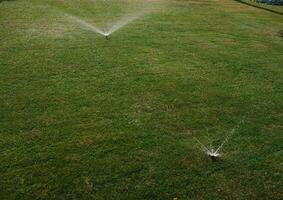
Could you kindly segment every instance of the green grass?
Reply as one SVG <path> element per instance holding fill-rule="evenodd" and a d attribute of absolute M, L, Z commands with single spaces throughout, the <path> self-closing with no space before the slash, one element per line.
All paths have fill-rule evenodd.
<path fill-rule="evenodd" d="M 283 40 L 282 36 L 283 24 L 282 16 L 228 0 L 187 1 L 183 0 L 161 1 L 148 1 L 142 5 L 139 1 L 112 1 L 106 6 L 105 1 L 83 0 L 64 0 L 54 1 L 19 0 L 0 2 L 0 199 L 172 199 L 176 197 L 180 199 L 282 199 L 283 163 L 282 136 L 283 126 Z M 152 8 L 150 13 L 113 34 L 108 41 L 99 35 L 84 29 L 64 16 L 64 12 L 77 16 L 91 23 L 100 25 L 133 11 Z M 199 150 L 193 136 L 208 144 L 207 129 L 214 145 L 221 144 L 226 134 L 241 120 L 245 120 L 234 136 L 224 148 L 221 161 L 212 163 L 206 155 Z"/>

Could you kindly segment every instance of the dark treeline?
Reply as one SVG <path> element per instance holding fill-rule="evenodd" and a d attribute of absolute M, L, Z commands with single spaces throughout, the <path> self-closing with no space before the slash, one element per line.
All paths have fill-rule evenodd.
<path fill-rule="evenodd" d="M 283 15 L 283 13 L 278 11 L 263 7 L 259 5 L 255 5 L 257 4 L 251 2 L 249 3 L 248 1 L 240 0 L 233 0 L 235 1 L 243 4 L 257 8 L 270 12 L 281 15 Z"/>
<path fill-rule="evenodd" d="M 256 2 L 261 3 L 263 3 L 273 5 L 283 5 L 283 0 L 256 0 Z"/>

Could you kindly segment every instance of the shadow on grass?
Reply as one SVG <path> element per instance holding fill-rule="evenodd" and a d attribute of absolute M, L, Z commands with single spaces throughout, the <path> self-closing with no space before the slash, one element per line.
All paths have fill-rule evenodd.
<path fill-rule="evenodd" d="M 239 3 L 240 3 L 253 7 L 264 10 L 270 12 L 281 15 L 283 15 L 283 13 L 281 12 L 266 8 L 262 7 L 258 5 L 252 4 L 254 3 L 249 3 L 245 1 L 241 0 L 233 0 L 235 1 Z"/>

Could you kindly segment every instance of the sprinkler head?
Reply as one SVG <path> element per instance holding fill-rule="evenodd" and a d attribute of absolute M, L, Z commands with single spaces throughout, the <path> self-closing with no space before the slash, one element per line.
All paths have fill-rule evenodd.
<path fill-rule="evenodd" d="M 105 39 L 108 40 L 109 40 L 109 35 L 105 35 Z"/>
<path fill-rule="evenodd" d="M 207 154 L 207 156 L 208 154 L 213 162 L 214 162 L 218 160 L 220 156 L 220 154 L 216 152 L 212 151 L 208 151 Z"/>
<path fill-rule="evenodd" d="M 213 155 L 209 155 L 212 161 L 215 162 L 218 160 L 218 157 Z"/>

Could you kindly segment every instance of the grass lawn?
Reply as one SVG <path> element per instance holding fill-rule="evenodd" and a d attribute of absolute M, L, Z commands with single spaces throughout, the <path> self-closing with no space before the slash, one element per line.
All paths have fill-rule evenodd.
<path fill-rule="evenodd" d="M 231 0 L 107 0 L 15 0 L 0 2 L 0 199 L 149 199 L 283 199 L 282 187 L 283 173 L 283 16 Z M 112 34 L 109 40 L 71 20 L 66 14 L 74 16 L 100 27 L 131 14 L 147 10 L 145 15 Z M 194 137 L 206 144 L 220 145 L 226 136 L 242 119 L 243 122 L 223 149 L 220 162 L 211 162 L 210 158 L 199 149 Z M 283 11 L 281 7 L 276 7 L 277 11 Z"/>

